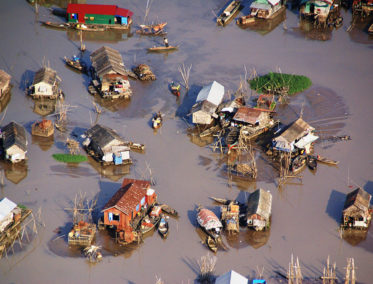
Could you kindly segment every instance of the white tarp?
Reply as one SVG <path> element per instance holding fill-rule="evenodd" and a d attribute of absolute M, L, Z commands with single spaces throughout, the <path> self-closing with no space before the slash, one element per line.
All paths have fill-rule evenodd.
<path fill-rule="evenodd" d="M 18 206 L 13 202 L 7 198 L 5 196 L 0 202 L 0 221 L 1 221 L 16 207 Z"/>
<path fill-rule="evenodd" d="M 233 270 L 230 271 L 216 278 L 215 284 L 248 284 L 248 279 L 245 277 L 238 273 Z"/>
<path fill-rule="evenodd" d="M 308 134 L 300 139 L 299 141 L 295 143 L 295 146 L 300 149 L 303 149 L 305 146 L 310 144 L 318 139 L 319 137 L 314 135 L 311 133 Z"/>
<path fill-rule="evenodd" d="M 208 101 L 213 104 L 217 106 L 222 102 L 224 94 L 224 86 L 215 81 L 212 82 L 212 83 L 208 85 L 203 87 L 199 93 L 196 100 L 196 103 L 207 100 Z"/>

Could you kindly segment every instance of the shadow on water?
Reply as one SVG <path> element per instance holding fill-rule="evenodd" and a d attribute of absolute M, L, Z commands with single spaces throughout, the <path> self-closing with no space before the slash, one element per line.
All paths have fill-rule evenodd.
<path fill-rule="evenodd" d="M 82 34 L 82 38 L 83 42 L 91 42 L 100 43 L 104 42 L 117 43 L 124 40 L 127 40 L 133 36 L 133 34 L 130 29 L 128 30 L 122 30 L 124 31 L 116 30 L 108 30 L 104 32 L 83 31 Z M 67 37 L 70 41 L 75 42 L 79 42 L 76 44 L 77 48 L 80 47 L 80 32 L 76 30 L 72 29 L 67 29 L 66 31 Z"/>
<path fill-rule="evenodd" d="M 196 85 L 192 84 L 194 85 L 191 85 L 187 94 L 185 94 L 181 103 L 177 110 L 175 115 L 179 117 L 188 119 L 186 116 L 189 114 L 192 107 L 195 104 L 197 96 L 199 92 L 202 88 L 201 86 Z"/>
<path fill-rule="evenodd" d="M 373 42 L 373 35 L 368 34 L 368 29 L 373 23 L 373 15 L 369 15 L 371 16 L 365 17 L 367 18 L 357 17 L 353 26 L 353 27 L 349 33 L 350 39 L 355 42 L 362 44 L 372 44 Z"/>
<path fill-rule="evenodd" d="M 109 179 L 113 181 L 118 181 L 125 175 L 129 174 L 131 165 L 105 165 L 105 166 L 98 162 L 94 159 L 92 157 L 88 156 L 88 162 L 101 176 Z"/>
<path fill-rule="evenodd" d="M 343 193 L 333 189 L 330 196 L 326 209 L 326 213 L 338 223 L 338 225 L 340 224 L 341 220 L 341 215 L 343 210 L 344 204 L 346 198 L 346 194 Z"/>
<path fill-rule="evenodd" d="M 286 33 L 290 35 L 294 36 L 298 38 L 304 38 L 312 40 L 323 41 L 327 41 L 331 39 L 332 38 L 332 34 L 333 28 L 316 28 L 313 23 L 307 20 L 303 20 L 301 19 L 299 23 L 299 27 L 294 27 L 288 30 L 287 31 Z"/>

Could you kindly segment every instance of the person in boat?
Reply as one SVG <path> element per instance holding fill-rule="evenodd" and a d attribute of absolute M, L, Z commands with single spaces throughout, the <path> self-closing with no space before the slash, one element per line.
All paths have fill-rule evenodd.
<path fill-rule="evenodd" d="M 80 58 L 75 55 L 73 55 L 73 61 L 75 62 L 79 62 Z"/>
<path fill-rule="evenodd" d="M 169 45 L 167 37 L 164 37 L 163 39 L 165 47 L 169 47 Z"/>

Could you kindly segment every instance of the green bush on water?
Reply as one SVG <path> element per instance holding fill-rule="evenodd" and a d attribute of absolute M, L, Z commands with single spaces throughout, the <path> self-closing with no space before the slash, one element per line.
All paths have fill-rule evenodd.
<path fill-rule="evenodd" d="M 65 154 L 54 154 L 52 155 L 55 160 L 60 162 L 71 163 L 78 163 L 83 162 L 87 160 L 87 157 L 83 155 L 79 155 Z"/>
<path fill-rule="evenodd" d="M 268 92 L 268 90 L 272 90 L 280 88 L 285 87 L 289 88 L 288 94 L 291 95 L 301 92 L 307 89 L 312 85 L 312 81 L 308 77 L 301 75 L 295 75 L 271 72 L 265 75 L 257 77 L 249 81 L 251 89 L 255 90 L 255 91 L 263 93 Z"/>

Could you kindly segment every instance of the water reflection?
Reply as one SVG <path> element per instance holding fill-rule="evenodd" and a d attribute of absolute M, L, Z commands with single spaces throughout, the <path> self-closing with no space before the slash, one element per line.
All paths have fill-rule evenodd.
<path fill-rule="evenodd" d="M 104 99 L 99 95 L 95 95 L 94 97 L 94 101 L 100 105 L 102 107 L 112 112 L 116 112 L 125 108 L 128 107 L 131 101 L 128 99 L 123 98 L 112 100 L 108 99 Z"/>
<path fill-rule="evenodd" d="M 292 31 L 288 31 L 288 33 L 295 35 L 296 37 L 309 39 L 311 40 L 326 41 L 331 39 L 332 37 L 332 32 L 333 28 L 331 27 L 323 28 L 319 28 L 315 27 L 313 22 L 304 19 L 300 19 L 299 27 L 293 28 L 292 27 Z"/>
<path fill-rule="evenodd" d="M 34 105 L 33 112 L 39 115 L 44 117 L 51 114 L 55 112 L 56 104 L 56 100 L 46 100 L 42 99 L 40 100 L 34 100 Z"/>
<path fill-rule="evenodd" d="M 44 151 L 48 151 L 54 144 L 54 135 L 52 135 L 49 137 L 44 137 L 32 135 L 32 144 L 37 144 L 43 152 Z"/>
<path fill-rule="evenodd" d="M 4 94 L 1 96 L 0 101 L 0 113 L 4 111 L 9 103 L 11 98 L 11 90 L 8 91 Z"/>
<path fill-rule="evenodd" d="M 89 155 L 88 160 L 89 164 L 102 176 L 107 178 L 113 181 L 118 181 L 125 175 L 130 173 L 130 166 L 132 165 L 108 165 L 104 166 L 100 163 L 95 160 L 91 157 Z"/>
<path fill-rule="evenodd" d="M 127 29 L 129 30 L 106 30 L 105 32 L 83 31 L 82 32 L 82 38 L 83 42 L 109 42 L 116 43 L 123 40 L 126 40 L 133 36 L 133 33 L 131 33 L 131 29 Z M 66 30 L 67 38 L 70 40 L 76 42 L 80 42 L 80 31 L 72 29 L 68 29 Z"/>
<path fill-rule="evenodd" d="M 262 231 L 248 230 L 246 236 L 246 241 L 255 249 L 257 249 L 263 246 L 268 242 L 270 235 L 270 229 L 269 229 Z"/>
<path fill-rule="evenodd" d="M 1 162 L 1 165 L 4 170 L 6 179 L 10 181 L 15 184 L 17 184 L 27 177 L 28 172 L 28 168 L 27 163 L 23 161 L 23 162 L 18 163 L 14 164 L 6 162 Z"/>
<path fill-rule="evenodd" d="M 372 44 L 373 42 L 373 35 L 368 34 L 368 29 L 371 24 L 373 24 L 373 14 L 365 18 L 356 16 L 357 17 L 353 17 L 351 25 L 351 30 L 349 31 L 349 35 L 352 41 L 359 43 L 366 44 Z"/>

